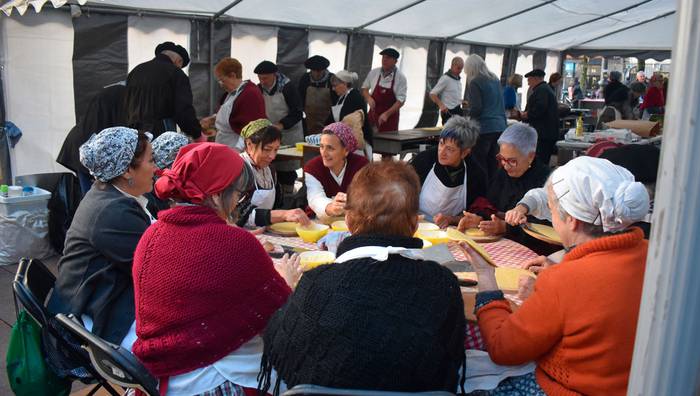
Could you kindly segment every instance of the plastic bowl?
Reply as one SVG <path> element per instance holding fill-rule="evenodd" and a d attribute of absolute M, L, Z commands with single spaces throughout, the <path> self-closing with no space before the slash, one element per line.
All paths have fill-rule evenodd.
<path fill-rule="evenodd" d="M 331 227 L 333 231 L 349 231 L 349 230 L 345 221 L 343 220 L 339 220 L 331 223 Z"/>
<path fill-rule="evenodd" d="M 321 265 L 333 263 L 335 259 L 335 254 L 329 251 L 307 251 L 303 252 L 299 255 L 300 259 L 300 263 L 303 271 L 307 271 L 317 267 Z"/>
<path fill-rule="evenodd" d="M 303 151 L 303 148 L 305 144 L 304 142 L 299 142 L 295 144 L 296 150 L 299 151 Z"/>
<path fill-rule="evenodd" d="M 418 231 L 418 237 L 422 239 L 428 240 L 430 242 L 434 245 L 440 244 L 442 243 L 446 243 L 450 241 L 450 239 L 446 231 L 438 230 L 427 230 L 423 231 Z"/>
<path fill-rule="evenodd" d="M 418 222 L 418 231 L 432 231 L 439 230 L 439 226 L 433 223 L 427 222 Z"/>
<path fill-rule="evenodd" d="M 307 227 L 297 226 L 296 231 L 299 236 L 304 242 L 313 243 L 317 242 L 320 239 L 327 234 L 329 230 L 329 226 L 317 223 L 313 223 Z"/>

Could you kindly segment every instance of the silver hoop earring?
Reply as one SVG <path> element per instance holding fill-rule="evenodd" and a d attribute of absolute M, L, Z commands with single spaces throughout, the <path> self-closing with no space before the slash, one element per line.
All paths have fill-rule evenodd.
<path fill-rule="evenodd" d="M 127 178 L 127 182 L 129 186 L 129 187 L 133 187 L 134 183 L 134 182 L 133 178 L 129 178 L 128 180 Z"/>

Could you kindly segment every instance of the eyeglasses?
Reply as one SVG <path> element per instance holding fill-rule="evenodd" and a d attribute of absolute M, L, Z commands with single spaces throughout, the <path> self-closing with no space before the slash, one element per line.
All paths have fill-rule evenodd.
<path fill-rule="evenodd" d="M 518 159 L 516 158 L 506 158 L 501 155 L 502 154 L 497 154 L 496 156 L 496 160 L 502 165 L 500 166 L 505 166 L 506 164 L 510 167 L 516 167 L 518 164 Z"/>

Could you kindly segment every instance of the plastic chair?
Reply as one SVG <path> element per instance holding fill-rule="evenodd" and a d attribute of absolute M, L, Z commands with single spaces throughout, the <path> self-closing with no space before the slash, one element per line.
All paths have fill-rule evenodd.
<path fill-rule="evenodd" d="M 46 303 L 50 294 L 54 287 L 56 279 L 49 269 L 38 259 L 21 258 L 13 283 L 13 290 L 15 298 L 15 307 L 17 311 L 17 300 L 36 321 L 42 327 L 43 348 L 45 354 L 51 354 L 46 345 L 49 340 L 56 342 L 55 348 L 60 350 L 73 363 L 79 367 L 69 373 L 61 373 L 71 380 L 79 380 L 84 383 L 92 383 L 97 382 L 96 386 L 86 396 L 92 395 L 103 387 L 111 394 L 115 396 L 120 396 L 98 373 L 92 365 L 88 356 L 79 352 L 74 344 L 69 340 L 56 327 L 56 322 L 51 320 L 52 316 L 46 308 Z M 48 359 L 50 363 L 53 359 Z"/>
<path fill-rule="evenodd" d="M 325 387 L 316 385 L 300 384 L 283 393 L 282 396 L 304 396 L 308 395 L 345 396 L 406 396 L 410 395 L 431 396 L 454 396 L 454 393 L 442 391 L 414 392 L 377 391 L 369 390 L 365 390 L 345 389 Z"/>
<path fill-rule="evenodd" d="M 146 368 L 142 365 L 132 353 L 122 347 L 108 342 L 86 330 L 76 318 L 67 316 L 63 314 L 57 314 L 56 319 L 78 339 L 83 348 L 87 350 L 93 365 L 102 377 L 111 382 L 126 388 L 138 389 L 150 396 L 159 396 L 158 385 L 158 380 L 150 374 Z"/>

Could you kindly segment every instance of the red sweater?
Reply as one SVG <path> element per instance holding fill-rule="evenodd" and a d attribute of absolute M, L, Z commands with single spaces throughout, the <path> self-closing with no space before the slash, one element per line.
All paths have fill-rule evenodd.
<path fill-rule="evenodd" d="M 327 197 L 331 198 L 340 192 L 346 193 L 351 182 L 355 174 L 363 167 L 370 162 L 364 156 L 360 156 L 353 153 L 349 153 L 345 173 L 340 187 L 331 174 L 329 169 L 325 167 L 321 156 L 316 157 L 309 161 L 304 167 L 304 172 L 309 174 L 316 178 L 322 185 Z"/>
<path fill-rule="evenodd" d="M 242 91 L 236 99 L 229 117 L 229 123 L 233 131 L 239 134 L 243 128 L 250 122 L 259 119 L 267 118 L 263 96 L 257 86 L 249 81 L 245 81 L 245 86 Z"/>
<path fill-rule="evenodd" d="M 291 291 L 274 267 L 270 258 L 253 235 L 242 229 L 227 224 L 217 216 L 213 210 L 202 206 L 180 206 L 159 213 L 159 221 L 146 230 L 135 251 L 133 270 L 137 340 L 133 347 L 133 352 L 152 374 L 158 377 L 169 377 L 210 365 L 231 353 L 264 329 L 270 316 L 285 303 Z"/>
<path fill-rule="evenodd" d="M 664 98 L 664 94 L 660 88 L 654 86 L 650 86 L 645 94 L 643 98 L 643 102 L 640 106 L 640 109 L 644 109 L 654 107 L 664 107 L 665 103 Z"/>
<path fill-rule="evenodd" d="M 490 357 L 497 364 L 514 365 L 536 360 L 536 380 L 547 395 L 625 395 L 629 377 L 645 268 L 648 245 L 639 227 L 628 232 L 589 241 L 575 248 L 565 256 L 563 261 L 541 273 L 536 282 L 534 292 L 515 313 L 511 313 L 509 305 L 505 300 L 493 301 L 477 311 L 478 322 Z"/>

